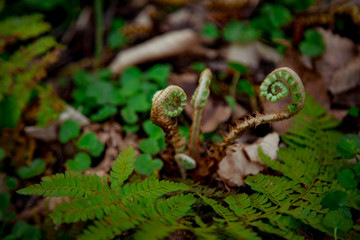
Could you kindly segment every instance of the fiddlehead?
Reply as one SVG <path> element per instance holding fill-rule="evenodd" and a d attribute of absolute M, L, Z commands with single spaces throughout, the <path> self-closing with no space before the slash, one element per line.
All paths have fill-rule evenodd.
<path fill-rule="evenodd" d="M 235 121 L 235 126 L 231 128 L 229 134 L 225 136 L 223 142 L 215 149 L 213 149 L 212 155 L 219 160 L 225 156 L 226 148 L 234 142 L 234 140 L 241 136 L 244 131 L 249 128 L 266 123 L 268 123 L 283 120 L 290 118 L 299 112 L 304 107 L 305 99 L 305 90 L 300 78 L 292 69 L 285 67 L 274 70 L 274 71 L 269 74 L 260 86 L 261 96 L 265 97 L 272 102 L 276 102 L 281 99 L 286 97 L 291 91 L 292 101 L 286 108 L 286 109 L 278 113 L 262 114 L 256 114 L 256 117 L 249 116 L 245 121 Z"/>
<path fill-rule="evenodd" d="M 188 146 L 189 150 L 189 155 L 194 158 L 197 151 L 196 147 L 197 148 L 199 144 L 200 138 L 200 127 L 202 119 L 204 107 L 207 101 L 210 91 L 209 87 L 211 82 L 212 75 L 210 69 L 205 69 L 201 74 L 199 81 L 199 84 L 192 97 L 191 103 L 194 109 L 192 125 L 190 130 L 190 134 Z"/>
<path fill-rule="evenodd" d="M 165 138 L 167 146 L 167 150 L 171 156 L 174 156 L 177 150 L 181 148 L 184 144 L 183 140 L 177 132 L 178 130 L 177 122 L 175 117 L 181 114 L 186 104 L 186 95 L 184 90 L 177 86 L 171 85 L 163 90 L 157 91 L 154 95 L 152 101 L 153 101 L 150 118 L 153 123 L 158 126 L 162 128 L 165 133 Z"/>

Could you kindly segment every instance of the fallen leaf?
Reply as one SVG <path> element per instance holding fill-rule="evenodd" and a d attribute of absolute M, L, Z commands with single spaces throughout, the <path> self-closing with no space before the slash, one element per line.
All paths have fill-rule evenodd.
<path fill-rule="evenodd" d="M 253 41 L 246 44 L 234 43 L 236 44 L 230 44 L 229 46 L 222 50 L 222 55 L 229 61 L 235 61 L 243 64 L 254 70 L 258 69 L 261 59 L 274 63 L 274 64 L 278 64 L 282 61 L 282 56 L 273 48 L 265 44 L 258 41 Z"/>
<path fill-rule="evenodd" d="M 358 55 L 358 56 L 352 59 L 344 66 L 337 71 L 335 73 L 329 86 L 329 90 L 335 95 L 340 93 L 345 92 L 360 85 L 360 55 Z"/>
<path fill-rule="evenodd" d="M 320 74 L 324 80 L 328 86 L 332 81 L 334 73 L 343 66 L 356 55 L 356 45 L 349 39 L 338 36 L 340 35 L 335 34 L 330 30 L 326 30 L 322 28 L 317 28 L 318 32 L 322 35 L 326 46 L 326 49 L 322 56 L 315 61 L 315 65 L 317 70 Z"/>
<path fill-rule="evenodd" d="M 181 30 L 168 32 L 153 38 L 147 41 L 130 48 L 124 50 L 119 53 L 116 57 L 110 64 L 110 68 L 114 73 L 118 74 L 122 72 L 126 67 L 131 66 L 150 61 L 157 60 L 178 55 L 187 51 L 192 47 L 197 44 L 199 44 L 200 39 L 198 35 L 193 31 L 189 29 L 185 29 Z"/>
<path fill-rule="evenodd" d="M 278 145 L 280 139 L 278 134 L 274 132 L 267 135 L 263 138 L 257 139 L 259 140 L 252 144 L 239 143 L 232 146 L 227 150 L 227 154 L 223 160 L 219 164 L 218 173 L 221 179 L 227 183 L 232 186 L 244 186 L 244 178 L 249 175 L 255 175 L 266 168 L 266 166 L 260 159 L 257 152 L 259 147 L 260 146 L 265 154 L 269 155 L 274 160 L 277 156 Z"/>

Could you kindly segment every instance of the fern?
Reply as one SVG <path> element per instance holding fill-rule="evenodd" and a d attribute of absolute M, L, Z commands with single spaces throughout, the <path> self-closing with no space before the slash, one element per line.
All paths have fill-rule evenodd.
<path fill-rule="evenodd" d="M 125 147 L 122 152 L 122 153 L 119 154 L 119 156 L 114 163 L 111 170 L 110 179 L 111 183 L 111 187 L 113 190 L 122 185 L 123 183 L 129 176 L 132 172 L 134 168 L 133 160 L 134 160 L 135 155 L 132 147 L 131 147 L 127 149 Z"/>
<path fill-rule="evenodd" d="M 30 99 L 32 90 L 38 90 L 40 101 L 39 115 L 37 118 L 39 125 L 46 125 L 50 120 L 57 119 L 59 114 L 63 109 L 62 101 L 51 95 L 49 90 L 45 90 L 38 86 L 39 81 L 46 76 L 46 68 L 57 60 L 60 53 L 60 46 L 52 36 L 44 36 L 35 40 L 31 43 L 18 49 L 14 53 L 8 52 L 9 56 L 8 60 L 0 59 L 0 81 L 2 84 L 0 91 L 0 115 L 5 116 L 0 122 L 0 128 L 9 127 L 15 127 L 19 120 L 23 111 Z M 0 53 L 5 45 L 13 43 L 17 40 L 26 40 L 40 35 L 50 29 L 50 25 L 42 21 L 42 15 L 32 15 L 28 16 L 9 18 L 0 23 Z"/>
<path fill-rule="evenodd" d="M 133 148 L 124 148 L 114 163 L 109 178 L 71 173 L 59 174 L 43 178 L 41 183 L 17 191 L 23 194 L 34 194 L 53 197 L 59 196 L 71 198 L 68 202 L 60 204 L 50 215 L 55 224 L 92 221 L 78 238 L 87 240 L 96 239 L 112 239 L 120 235 L 134 239 L 163 239 L 174 234 L 187 235 L 190 231 L 199 239 L 253 239 L 268 238 L 268 234 L 273 234 L 286 239 L 303 239 L 308 236 L 306 232 L 310 231 L 310 237 L 323 239 L 325 234 L 332 235 L 333 230 L 324 225 L 324 218 L 330 209 L 323 207 L 321 201 L 327 193 L 340 190 L 346 193 L 348 198 L 344 207 L 359 210 L 360 195 L 357 189 L 344 189 L 336 179 L 340 169 L 350 164 L 342 161 L 334 149 L 341 134 L 331 129 L 339 123 L 326 116 L 324 111 L 309 96 L 304 111 L 295 118 L 288 134 L 283 135 L 283 139 L 287 146 L 279 149 L 279 161 L 270 159 L 259 150 L 259 154 L 262 160 L 277 172 L 276 176 L 261 174 L 248 177 L 245 181 L 252 190 L 253 194 L 239 193 L 241 194 L 226 193 L 192 183 L 187 184 L 161 180 L 151 177 L 137 183 L 125 183 L 133 170 L 135 154 Z M 338 232 L 339 238 L 352 237 L 359 237 L 355 229 L 348 233 Z M 214 221 L 209 221 L 210 216 Z"/>
<path fill-rule="evenodd" d="M 165 200 L 159 203 L 156 207 L 157 211 L 161 217 L 160 221 L 165 221 L 173 223 L 180 218 L 184 216 L 188 213 L 191 208 L 191 206 L 195 203 L 196 199 L 193 194 L 188 194 L 186 195 L 181 195 L 172 197 Z"/>
<path fill-rule="evenodd" d="M 22 16 L 10 17 L 1 22 L 0 23 L 0 52 L 6 45 L 15 41 L 18 39 L 21 40 L 26 40 L 40 35 L 47 31 L 52 27 L 47 23 L 43 21 L 42 22 L 43 16 L 39 14 L 32 14 L 34 15 Z"/>
<path fill-rule="evenodd" d="M 18 193 L 28 195 L 40 195 L 48 197 L 63 197 L 67 196 L 71 198 L 79 198 L 98 193 L 102 193 L 106 194 L 111 191 L 106 183 L 103 183 L 107 180 L 105 178 L 101 178 L 96 175 L 78 175 L 72 172 L 67 172 L 64 174 L 56 174 L 52 176 L 48 177 L 43 177 L 41 184 L 36 184 L 20 190 L 18 190 Z"/>
<path fill-rule="evenodd" d="M 217 214 L 222 217 L 225 221 L 229 222 L 236 221 L 237 219 L 233 212 L 232 212 L 228 209 L 220 204 L 216 201 L 214 200 L 201 195 L 199 195 L 204 202 L 212 207 Z"/>

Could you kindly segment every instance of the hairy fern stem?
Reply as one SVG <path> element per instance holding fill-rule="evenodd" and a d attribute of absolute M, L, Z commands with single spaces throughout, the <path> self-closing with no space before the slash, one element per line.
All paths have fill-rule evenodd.
<path fill-rule="evenodd" d="M 292 95 L 292 102 L 286 108 L 286 109 L 278 113 L 262 114 L 257 113 L 255 117 L 250 116 L 245 121 L 235 121 L 235 127 L 230 126 L 230 130 L 229 134 L 225 136 L 223 141 L 211 154 L 219 160 L 225 156 L 227 147 L 231 144 L 244 133 L 244 131 L 252 127 L 267 123 L 288 119 L 299 113 L 304 106 L 305 100 L 305 90 L 300 78 L 292 69 L 285 67 L 274 70 L 268 75 L 260 86 L 261 96 L 273 102 L 276 102 L 281 99 L 286 97 L 290 91 Z"/>

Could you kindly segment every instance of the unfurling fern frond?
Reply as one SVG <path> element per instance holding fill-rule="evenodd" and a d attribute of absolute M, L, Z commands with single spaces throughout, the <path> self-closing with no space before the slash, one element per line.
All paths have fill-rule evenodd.
<path fill-rule="evenodd" d="M 132 146 L 128 147 L 130 148 L 123 148 L 117 159 L 115 160 L 111 169 L 110 175 L 111 187 L 114 191 L 116 189 L 124 183 L 124 181 L 128 179 L 129 175 L 133 172 L 134 166 L 135 153 Z"/>

